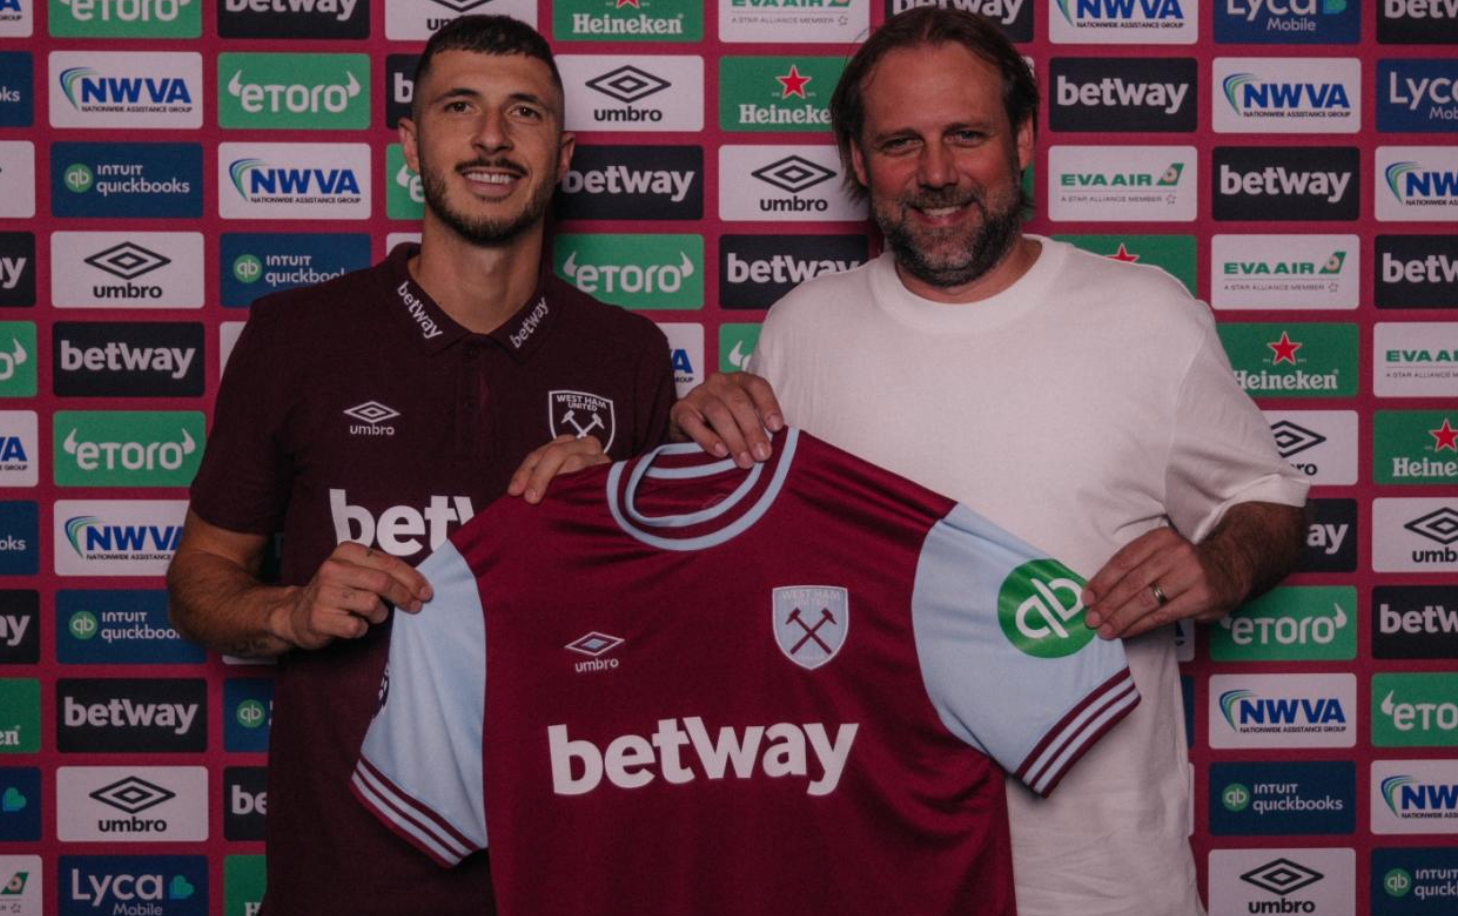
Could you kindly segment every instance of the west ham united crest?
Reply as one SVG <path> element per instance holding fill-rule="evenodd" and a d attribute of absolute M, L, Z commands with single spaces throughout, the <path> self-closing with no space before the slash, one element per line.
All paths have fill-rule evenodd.
<path fill-rule="evenodd" d="M 592 434 L 602 443 L 603 450 L 607 451 L 613 443 L 615 432 L 615 418 L 612 400 L 587 392 L 564 390 L 549 391 L 549 425 L 552 438 L 568 433 L 579 439 Z"/>
<path fill-rule="evenodd" d="M 778 645 L 787 658 L 804 668 L 813 670 L 825 664 L 836 656 L 845 643 L 849 624 L 849 608 L 848 593 L 845 588 L 830 586 L 791 586 L 775 588 L 772 593 L 773 630 Z"/>

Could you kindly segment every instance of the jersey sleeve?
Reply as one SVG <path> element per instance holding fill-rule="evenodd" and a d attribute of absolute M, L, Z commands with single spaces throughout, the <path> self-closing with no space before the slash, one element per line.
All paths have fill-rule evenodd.
<path fill-rule="evenodd" d="M 1268 421 L 1234 378 L 1227 358 L 1211 323 L 1183 379 L 1173 413 L 1174 429 L 1166 467 L 1165 494 L 1166 511 L 1177 530 L 1194 542 L 1202 541 L 1219 522 L 1229 508 L 1239 503 L 1257 501 L 1296 506 L 1304 505 L 1309 483 L 1278 454 Z"/>
<path fill-rule="evenodd" d="M 957 737 L 991 757 L 1040 795 L 1046 796 L 1085 751 L 1138 704 L 1140 698 L 1127 665 L 1122 641 L 1101 639 L 1084 624 L 1080 595 L 1084 581 L 1071 570 L 960 504 L 929 531 L 918 564 L 913 593 L 913 628 L 926 688 L 943 724 Z"/>
<path fill-rule="evenodd" d="M 381 690 L 380 706 L 369 728 L 350 785 L 357 799 L 389 828 L 444 866 L 453 866 L 470 853 L 487 847 L 482 768 L 486 659 L 484 618 L 475 576 L 449 540 L 418 567 L 433 587 L 434 597 L 419 614 L 394 613 L 389 660 Z"/>

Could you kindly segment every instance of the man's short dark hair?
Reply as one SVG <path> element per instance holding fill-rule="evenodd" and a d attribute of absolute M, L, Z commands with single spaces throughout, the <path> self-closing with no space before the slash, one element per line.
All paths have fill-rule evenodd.
<path fill-rule="evenodd" d="M 1025 121 L 1031 121 L 1035 131 L 1039 94 L 1033 73 L 1022 56 L 993 21 L 979 14 L 932 6 L 915 8 L 890 18 L 858 49 L 843 72 L 830 101 L 831 125 L 844 170 L 846 187 L 857 200 L 865 197 L 866 189 L 855 176 L 850 144 L 860 142 L 865 118 L 862 85 L 872 69 L 888 53 L 895 50 L 926 45 L 959 44 L 1001 73 L 1003 105 L 1011 128 L 1016 131 Z"/>
<path fill-rule="evenodd" d="M 550 47 L 545 39 L 534 29 L 522 21 L 504 15 L 465 15 L 452 20 L 431 36 L 418 60 L 413 84 L 418 89 L 427 76 L 434 58 L 440 53 L 457 50 L 497 56 L 521 55 L 542 61 L 548 68 L 554 86 L 561 92 L 563 84 Z M 412 117 L 418 117 L 419 94 L 412 110 Z"/>

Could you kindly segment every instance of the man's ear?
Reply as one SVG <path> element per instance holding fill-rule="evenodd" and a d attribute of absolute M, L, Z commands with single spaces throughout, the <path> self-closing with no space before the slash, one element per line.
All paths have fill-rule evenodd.
<path fill-rule="evenodd" d="M 403 117 L 398 123 L 397 133 L 402 147 L 402 152 L 407 166 L 417 174 L 421 173 L 419 162 L 419 156 L 417 134 L 417 127 L 412 117 Z"/>

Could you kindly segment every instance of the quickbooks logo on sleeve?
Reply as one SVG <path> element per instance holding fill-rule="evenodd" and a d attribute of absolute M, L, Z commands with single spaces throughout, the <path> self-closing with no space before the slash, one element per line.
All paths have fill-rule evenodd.
<path fill-rule="evenodd" d="M 222 53 L 217 60 L 219 126 L 227 129 L 360 130 L 370 127 L 370 101 L 367 88 L 370 84 L 370 61 L 366 54 L 302 54 Z"/>
<path fill-rule="evenodd" d="M 177 39 L 198 38 L 201 34 L 201 14 L 202 0 L 48 0 L 50 36 L 66 38 L 146 38 Z"/>
<path fill-rule="evenodd" d="M 1253 44 L 1353 44 L 1359 41 L 1361 18 L 1361 0 L 1216 0 L 1214 27 L 1216 43 Z"/>
<path fill-rule="evenodd" d="M 1458 674 L 1449 673 L 1399 674 L 1374 674 L 1371 687 L 1372 717 L 1372 744 L 1379 747 L 1458 747 Z"/>
<path fill-rule="evenodd" d="M 703 307 L 703 238 L 698 235 L 664 235 L 558 234 L 554 240 L 553 253 L 554 270 L 558 277 L 602 301 L 637 309 L 698 309 Z"/>
<path fill-rule="evenodd" d="M 1391 59 L 1378 61 L 1377 90 L 1377 125 L 1380 132 L 1458 132 L 1458 95 L 1454 92 L 1458 81 L 1458 61 L 1441 59 Z"/>
<path fill-rule="evenodd" d="M 219 214 L 223 219 L 367 219 L 370 214 L 370 147 L 366 144 L 224 143 L 219 145 L 218 160 Z"/>
<path fill-rule="evenodd" d="M 245 307 L 258 298 L 278 291 L 317 284 L 369 266 L 371 255 L 370 237 L 366 234 L 278 233 L 223 233 L 219 243 L 221 302 L 226 307 Z"/>
<path fill-rule="evenodd" d="M 98 412 L 58 411 L 54 417 L 53 468 L 57 486 L 116 487 L 179 487 L 189 485 L 196 473 L 205 436 L 202 412 L 152 412 L 130 411 Z"/>
<path fill-rule="evenodd" d="M 1093 639 L 1095 631 L 1084 623 L 1081 593 L 1085 581 L 1054 559 L 1040 559 L 1024 563 L 1008 575 L 1000 587 L 998 602 L 998 619 L 1003 634 L 1012 645 L 1025 654 L 1040 658 L 1061 658 L 1077 653 Z"/>
<path fill-rule="evenodd" d="M 273 682 L 271 678 L 233 678 L 225 681 L 223 700 L 224 724 L 224 747 L 226 751 L 243 752 L 267 752 L 273 706 Z"/>
<path fill-rule="evenodd" d="M 1216 836 L 1251 835 L 1351 834 L 1355 827 L 1355 764 L 1350 761 L 1318 762 L 1283 761 L 1271 763 L 1212 763 L 1209 770 L 1210 833 Z"/>
<path fill-rule="evenodd" d="M 60 916 L 99 916 L 104 913 L 124 916 L 204 916 L 208 913 L 207 858 L 198 856 L 61 856 L 58 863 Z"/>
<path fill-rule="evenodd" d="M 1143 264 L 1161 268 L 1183 283 L 1193 296 L 1196 292 L 1196 245 L 1194 235 L 1079 235 L 1055 234 L 1054 239 L 1068 242 L 1082 249 L 1118 262 Z"/>
<path fill-rule="evenodd" d="M 179 664 L 202 663 L 207 655 L 202 648 L 181 639 L 168 620 L 166 591 L 159 589 L 91 590 L 62 589 L 57 592 L 55 622 L 57 659 L 64 664 Z"/>
<path fill-rule="evenodd" d="M 608 219 L 695 220 L 703 217 L 703 148 L 698 146 L 604 146 L 578 145 L 573 155 L 571 169 L 560 185 L 555 200 L 555 215 L 561 219 Z"/>
<path fill-rule="evenodd" d="M 1254 396 L 1311 397 L 1354 396 L 1356 392 L 1358 328 L 1353 324 L 1313 323 L 1227 323 L 1219 324 L 1217 331 L 1233 366 L 1235 377 L 1247 393 Z"/>
<path fill-rule="evenodd" d="M 1357 598 L 1355 589 L 1348 586 L 1290 586 L 1279 587 L 1248 603 L 1207 630 L 1212 660 L 1220 662 L 1265 661 L 1349 660 L 1356 657 Z"/>
<path fill-rule="evenodd" d="M 50 144 L 51 208 L 56 217 L 197 218 L 202 215 L 202 159 L 200 143 L 84 143 L 58 142 Z"/>
<path fill-rule="evenodd" d="M 1458 424 L 1458 411 L 1377 411 L 1373 421 L 1373 474 L 1378 484 L 1403 484 L 1451 485 L 1458 482 Z"/>
<path fill-rule="evenodd" d="M 828 132 L 830 121 L 828 106 L 831 94 L 845 65 L 844 57 L 725 57 L 720 60 L 719 96 L 720 127 L 725 131 Z"/>
<path fill-rule="evenodd" d="M 553 37 L 558 40 L 579 41 L 694 42 L 703 38 L 703 4 L 698 0 L 557 0 L 553 4 Z"/>

